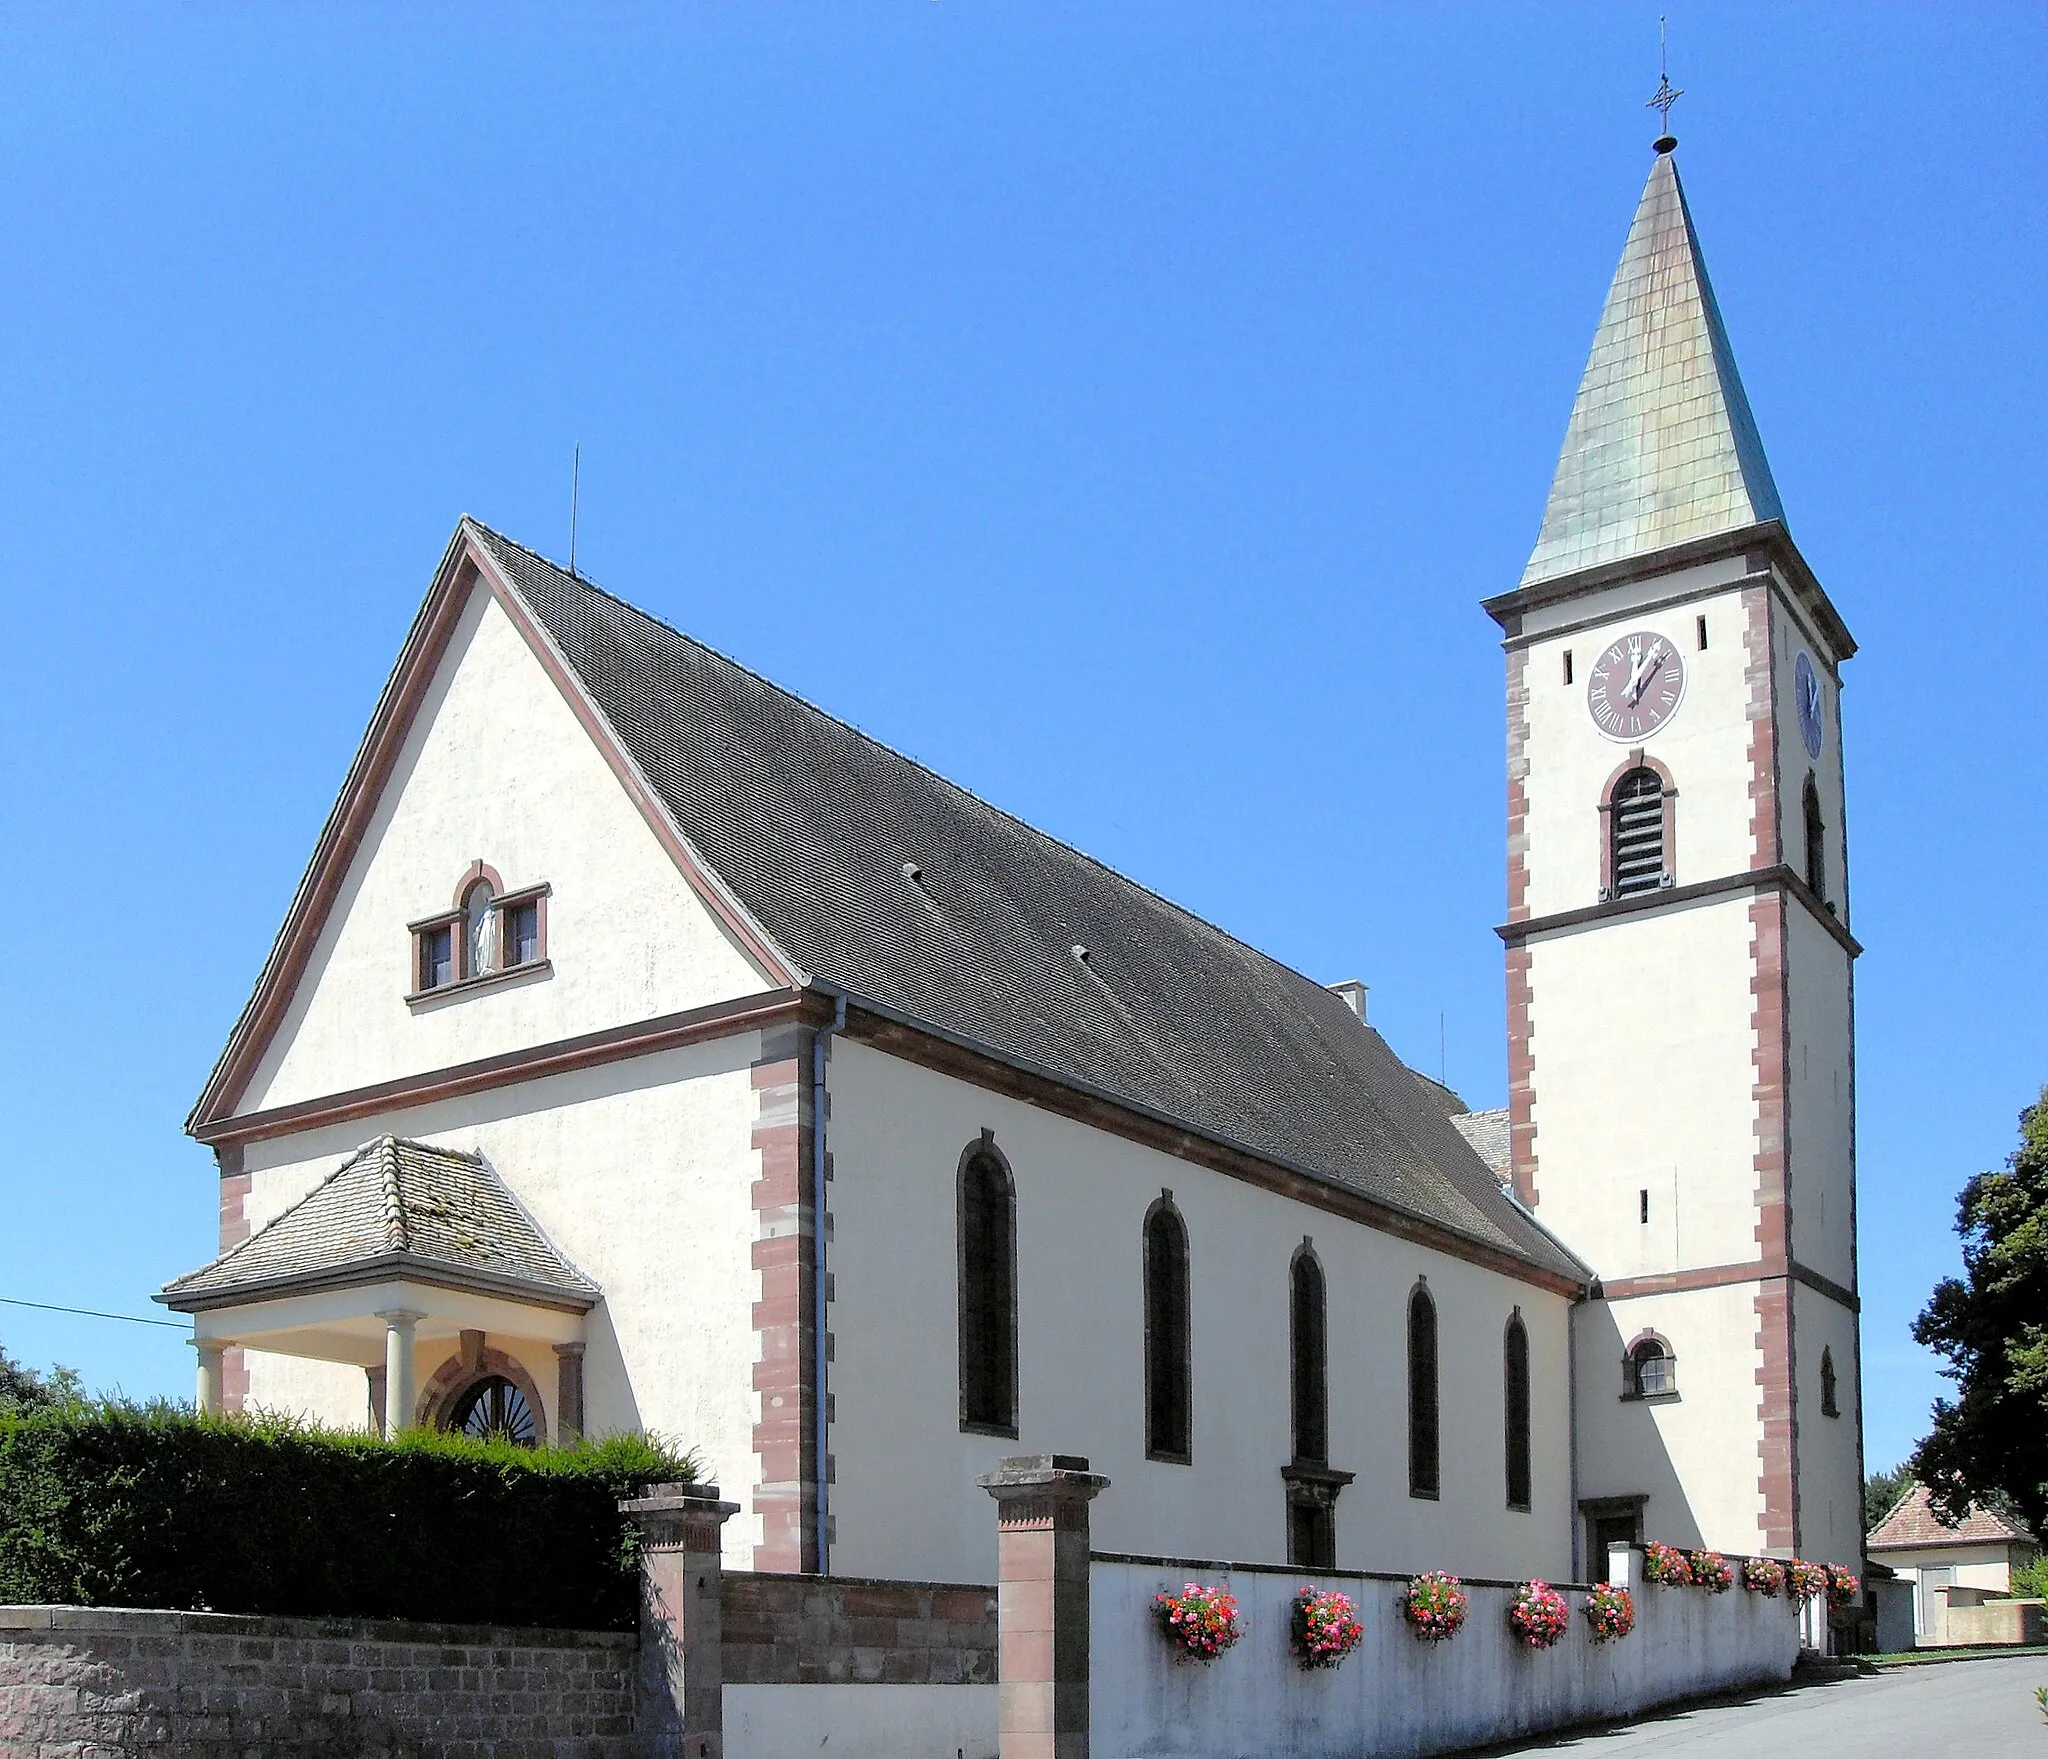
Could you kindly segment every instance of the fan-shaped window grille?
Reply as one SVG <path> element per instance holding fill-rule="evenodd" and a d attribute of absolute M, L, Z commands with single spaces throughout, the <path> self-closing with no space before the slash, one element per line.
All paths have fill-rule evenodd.
<path fill-rule="evenodd" d="M 1657 889 L 1666 882 L 1666 836 L 1664 792 L 1661 777 L 1645 766 L 1629 770 L 1617 783 L 1610 798 L 1611 895 L 1619 898 Z"/>
<path fill-rule="evenodd" d="M 1188 1241 L 1185 1225 L 1169 1200 L 1156 1202 L 1143 1225 L 1145 1348 L 1146 1445 L 1147 1456 L 1185 1463 L 1191 1458 L 1190 1286 Z"/>
<path fill-rule="evenodd" d="M 1010 1175 L 995 1153 L 978 1150 L 967 1159 L 959 1179 L 959 1341 L 960 1419 L 962 1428 L 1016 1435 L 1016 1338 L 1014 1194 Z"/>
<path fill-rule="evenodd" d="M 1435 1500 L 1440 1490 L 1438 1368 L 1438 1325 L 1435 1304 L 1426 1289 L 1419 1288 L 1412 1294 L 1408 1314 L 1408 1423 L 1410 1496 Z"/>
<path fill-rule="evenodd" d="M 1527 1330 L 1518 1314 L 1509 1321 L 1504 1346 L 1506 1477 L 1506 1502 L 1511 1509 L 1527 1511 L 1531 1506 L 1531 1409 L 1529 1347 Z"/>
<path fill-rule="evenodd" d="M 1662 1342 L 1654 1338 L 1645 1338 L 1632 1347 L 1627 1360 L 1626 1384 L 1629 1396 L 1645 1398 L 1655 1397 L 1676 1392 L 1675 1359 Z"/>
<path fill-rule="evenodd" d="M 522 1447 L 537 1447 L 540 1441 L 537 1415 L 522 1390 L 503 1376 L 492 1375 L 480 1379 L 463 1393 L 450 1412 L 448 1429 L 482 1439 L 507 1441 Z"/>
<path fill-rule="evenodd" d="M 1328 1405 L 1326 1363 L 1326 1297 L 1324 1276 L 1315 1255 L 1304 1247 L 1295 1257 L 1291 1278 L 1291 1319 L 1293 1459 L 1310 1464 L 1328 1464 Z"/>

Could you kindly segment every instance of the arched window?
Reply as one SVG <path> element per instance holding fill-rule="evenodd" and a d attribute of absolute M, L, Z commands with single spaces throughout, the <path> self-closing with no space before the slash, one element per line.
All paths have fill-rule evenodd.
<path fill-rule="evenodd" d="M 1510 1509 L 1526 1511 L 1531 1507 L 1531 1411 L 1529 1345 L 1526 1328 L 1517 1308 L 1507 1325 L 1504 1344 L 1506 1503 Z"/>
<path fill-rule="evenodd" d="M 497 962 L 497 952 L 493 906 L 495 893 L 489 880 L 479 878 L 465 891 L 462 904 L 464 949 L 463 976 L 473 978 L 495 969 Z"/>
<path fill-rule="evenodd" d="M 1625 1360 L 1625 1397 L 1650 1398 L 1676 1393 L 1675 1357 L 1662 1339 L 1652 1336 L 1645 1336 L 1632 1345 Z"/>
<path fill-rule="evenodd" d="M 1409 1302 L 1407 1328 L 1408 1388 L 1409 1493 L 1412 1497 L 1436 1499 L 1440 1492 L 1438 1366 L 1438 1325 L 1435 1305 L 1426 1287 L 1418 1285 Z"/>
<path fill-rule="evenodd" d="M 1148 1211 L 1143 1232 L 1145 1402 L 1147 1456 L 1185 1464 L 1191 1460 L 1191 1398 L 1189 1250 L 1185 1224 L 1167 1192 Z"/>
<path fill-rule="evenodd" d="M 1825 829 L 1818 788 L 1813 774 L 1809 772 L 1803 788 L 1803 807 L 1805 842 L 1805 878 L 1810 889 L 1818 896 L 1825 898 Z"/>
<path fill-rule="evenodd" d="M 1663 779 L 1651 768 L 1640 765 L 1625 772 L 1614 785 L 1609 798 L 1610 875 L 1609 896 L 1620 898 L 1658 889 L 1666 883 L 1667 868 L 1665 794 Z"/>
<path fill-rule="evenodd" d="M 963 1430 L 1015 1436 L 1017 1419 L 1014 1187 L 1008 1169 L 986 1138 L 963 1158 L 958 1180 L 959 1346 L 960 1423 Z"/>
<path fill-rule="evenodd" d="M 1830 1418 L 1838 1418 L 1840 1414 L 1837 1396 L 1837 1377 L 1830 1347 L 1824 1347 L 1821 1358 L 1820 1373 L 1822 1394 L 1821 1409 L 1823 1415 Z"/>
<path fill-rule="evenodd" d="M 1305 1244 L 1296 1252 L 1290 1276 L 1291 1316 L 1292 1435 L 1293 1457 L 1296 1462 L 1322 1465 L 1328 1463 L 1328 1418 L 1325 1279 L 1314 1251 Z"/>
<path fill-rule="evenodd" d="M 540 1442 L 538 1414 L 520 1387 L 501 1375 L 488 1375 L 470 1385 L 450 1409 L 447 1429 L 481 1439 L 508 1441 L 520 1447 L 536 1447 Z"/>

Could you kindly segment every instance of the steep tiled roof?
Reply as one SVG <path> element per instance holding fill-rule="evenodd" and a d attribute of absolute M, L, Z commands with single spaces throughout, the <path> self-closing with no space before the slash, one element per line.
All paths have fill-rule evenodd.
<path fill-rule="evenodd" d="M 1336 994 L 473 521 L 466 528 L 535 615 L 699 858 L 797 967 L 813 979 L 899 1017 L 1330 1182 L 1576 1281 L 1586 1270 L 1503 1196 L 1494 1177 L 1374 1031 Z"/>
<path fill-rule="evenodd" d="M 1479 1157 L 1500 1179 L 1508 1179 L 1511 1166 L 1510 1141 L 1510 1114 L 1506 1108 L 1477 1112 L 1468 1112 L 1451 1119 L 1454 1125 Z"/>
<path fill-rule="evenodd" d="M 1878 1550 L 1974 1543 L 2032 1542 L 2029 1534 L 1999 1513 L 1973 1505 L 1963 1521 L 1951 1525 L 1935 1511 L 1926 1488 L 1917 1482 L 1871 1533 L 1866 1548 Z"/>
<path fill-rule="evenodd" d="M 441 1280 L 528 1291 L 587 1308 L 601 1291 L 561 1255 L 493 1170 L 478 1157 L 384 1135 L 358 1150 L 304 1198 L 212 1263 L 167 1285 L 158 1298 L 183 1311 L 329 1282 L 419 1272 Z"/>
<path fill-rule="evenodd" d="M 1660 151 L 1653 164 L 1602 314 L 1574 406 L 1538 540 L 1521 584 L 1525 585 L 1783 517 L 1781 505 L 1711 286 L 1672 155 Z"/>

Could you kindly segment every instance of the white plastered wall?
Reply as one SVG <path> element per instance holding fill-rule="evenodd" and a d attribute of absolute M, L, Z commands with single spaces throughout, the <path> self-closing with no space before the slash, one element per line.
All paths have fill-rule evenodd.
<path fill-rule="evenodd" d="M 1566 1309 L 1563 1298 L 843 1039 L 831 1053 L 834 1571 L 991 1581 L 997 1560 L 993 1506 L 973 1481 L 1007 1454 L 1078 1452 L 1113 1481 L 1093 1514 L 1097 1549 L 1285 1562 L 1283 1466 L 1290 1452 L 1288 1277 L 1293 1253 L 1310 1234 L 1328 1279 L 1330 1464 L 1358 1475 L 1336 1505 L 1339 1566 L 1406 1571 L 1440 1566 L 1473 1575 L 1566 1577 L 1571 1565 Z M 1015 1441 L 960 1433 L 957 1376 L 956 1181 L 961 1152 L 988 1127 L 1016 1180 L 1020 1429 Z M 1193 1293 L 1193 1465 L 1147 1461 L 1143 1452 L 1141 1227 L 1161 1188 L 1170 1188 L 1189 1228 Z M 1404 1315 L 1412 1284 L 1426 1274 L 1441 1321 L 1442 1498 L 1433 1503 L 1407 1496 Z M 1519 1305 L 1531 1341 L 1534 1510 L 1515 1514 L 1504 1507 L 1503 1327 Z"/>
<path fill-rule="evenodd" d="M 753 1450 L 755 1334 L 751 1314 L 759 1283 L 750 1258 L 757 1228 L 751 1188 L 761 1169 L 751 1138 L 759 1106 L 749 1071 L 760 1039 L 751 1033 L 250 1146 L 250 1217 L 260 1226 L 326 1175 L 361 1141 L 389 1132 L 485 1156 L 567 1257 L 602 1287 L 605 1299 L 585 1321 L 586 1433 L 646 1430 L 701 1451 L 707 1474 L 745 1505 L 760 1474 Z M 367 1395 L 361 1369 L 250 1353 L 251 1401 L 349 1426 L 362 1423 Z M 749 1510 L 726 1524 L 725 1553 L 731 1565 L 749 1567 L 762 1522 Z M 551 1407 L 555 1391 L 553 1351 L 514 1349 Z M 421 1350 L 422 1384 L 445 1352 Z"/>
<path fill-rule="evenodd" d="M 1756 1284 L 1740 1284 L 1588 1304 L 1579 1308 L 1575 1325 L 1581 1434 L 1581 1496 L 1587 1499 L 1647 1495 L 1643 1536 L 1672 1544 L 1713 1547 L 1745 1555 L 1760 1550 L 1757 1374 L 1764 1362 L 1757 1345 Z M 1622 1353 L 1645 1331 L 1670 1341 L 1677 1357 L 1675 1398 L 1624 1399 Z"/>
<path fill-rule="evenodd" d="M 1756 1257 L 1756 1155 L 1751 981 L 1753 939 L 1746 895 L 1713 897 L 1673 909 L 1606 920 L 1536 938 L 1529 944 L 1535 1074 L 1533 1109 L 1540 1218 L 1608 1280 Z M 1649 1222 L 1641 1220 L 1643 1190 L 1650 1192 Z"/>
<path fill-rule="evenodd" d="M 1863 1545 L 1860 1387 L 1855 1369 L 1857 1317 L 1830 1297 L 1796 1282 L 1792 1291 L 1795 1355 L 1795 1400 L 1798 1446 L 1799 1547 L 1805 1557 L 1857 1567 Z M 1822 1352 L 1831 1351 L 1837 1375 L 1836 1417 L 1823 1413 Z"/>
<path fill-rule="evenodd" d="M 282 1024 L 237 1105 L 240 1113 L 265 1109 L 759 991 L 769 984 L 697 898 L 503 608 L 481 583 L 473 589 Z M 414 978 L 410 922 L 451 908 L 456 887 L 474 859 L 492 866 L 508 891 L 548 882 L 548 973 L 408 1006 Z"/>
<path fill-rule="evenodd" d="M 1526 821 L 1529 912 L 1538 917 L 1592 905 L 1600 900 L 1603 822 L 1599 809 L 1605 788 L 1633 745 L 1603 738 L 1587 710 L 1588 681 L 1601 651 L 1617 637 L 1642 629 L 1664 636 L 1683 658 L 1687 674 L 1686 694 L 1670 722 L 1637 744 L 1669 770 L 1677 790 L 1676 884 L 1689 884 L 1750 866 L 1748 683 L 1740 592 L 1707 590 L 1731 567 L 1725 564 L 1683 572 L 1553 609 L 1547 621 L 1579 620 L 1612 608 L 1612 620 L 1554 635 L 1538 634 L 1528 648 Z M 1703 597 L 1661 610 L 1633 611 L 1628 604 L 1701 589 Z M 1708 647 L 1699 651 L 1697 619 L 1707 618 Z M 1564 653 L 1573 655 L 1573 682 L 1564 683 Z M 1531 616 L 1532 632 L 1547 619 Z"/>

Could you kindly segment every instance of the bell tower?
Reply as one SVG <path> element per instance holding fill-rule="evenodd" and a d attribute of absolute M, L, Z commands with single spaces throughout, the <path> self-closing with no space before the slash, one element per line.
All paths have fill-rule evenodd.
<path fill-rule="evenodd" d="M 1488 601 L 1507 651 L 1508 841 L 1507 989 L 1513 1181 L 1520 1199 L 1599 1273 L 1598 1293 L 1573 1318 L 1582 1547 L 1624 1536 L 1857 1564 L 1861 1549 L 1861 1427 L 1854 1159 L 1853 969 L 1839 691 L 1855 642 L 1792 539 L 1710 284 L 1668 136 L 1660 139 L 1579 387 L 1536 546 L 1518 588 Z"/>

